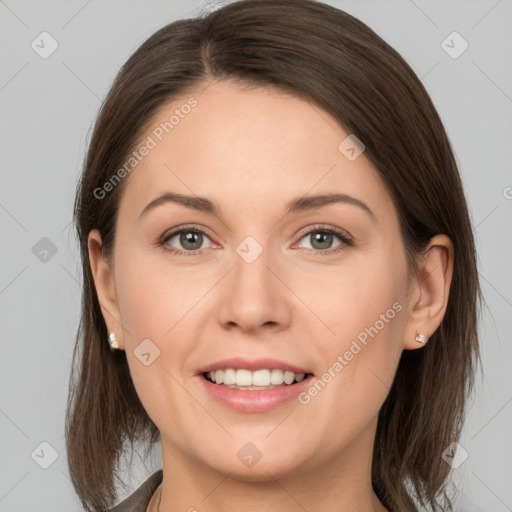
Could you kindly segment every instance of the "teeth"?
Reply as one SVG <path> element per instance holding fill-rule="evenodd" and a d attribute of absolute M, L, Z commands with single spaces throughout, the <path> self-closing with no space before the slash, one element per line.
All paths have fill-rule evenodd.
<path fill-rule="evenodd" d="M 277 369 L 273 369 L 270 373 L 270 380 L 271 384 L 276 385 L 280 385 L 283 383 L 284 379 L 284 372 L 281 370 Z"/>
<path fill-rule="evenodd" d="M 251 386 L 252 384 L 253 376 L 253 372 L 243 369 L 236 370 L 235 384 L 238 386 Z M 216 381 L 217 383 L 217 379 L 216 377 Z M 219 371 L 218 369 L 217 372 Z"/>
<path fill-rule="evenodd" d="M 223 383 L 227 385 L 232 385 L 236 384 L 236 371 L 233 369 L 226 369 L 225 371 L 224 369 L 224 374 Z"/>
<path fill-rule="evenodd" d="M 248 371 L 249 376 L 249 383 L 244 385 L 267 386 L 271 384 L 270 371 L 265 369 L 252 372 Z M 237 373 L 238 375 L 238 370 Z"/>
<path fill-rule="evenodd" d="M 304 373 L 296 373 L 289 371 L 284 371 L 280 369 L 264 369 L 253 371 L 242 369 L 230 369 L 220 370 L 208 372 L 207 375 L 209 379 L 217 384 L 222 384 L 236 386 L 251 386 L 262 387 L 271 386 L 290 385 L 293 383 L 302 381 L 305 377 Z"/>

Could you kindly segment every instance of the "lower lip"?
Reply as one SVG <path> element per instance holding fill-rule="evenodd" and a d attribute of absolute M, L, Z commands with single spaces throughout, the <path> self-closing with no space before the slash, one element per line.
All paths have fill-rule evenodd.
<path fill-rule="evenodd" d="M 223 405 L 238 411 L 247 413 L 268 411 L 294 399 L 310 385 L 314 376 L 310 375 L 300 382 L 291 385 L 287 385 L 265 390 L 239 390 L 212 383 L 206 379 L 201 374 L 196 377 L 202 382 L 204 387 L 211 397 Z"/>

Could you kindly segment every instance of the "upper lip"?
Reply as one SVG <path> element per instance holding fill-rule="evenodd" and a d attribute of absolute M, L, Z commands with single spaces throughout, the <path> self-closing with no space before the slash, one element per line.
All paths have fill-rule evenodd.
<path fill-rule="evenodd" d="M 279 369 L 296 373 L 313 373 L 308 370 L 286 362 L 275 359 L 265 358 L 250 360 L 238 357 L 227 359 L 208 364 L 198 370 L 196 374 L 199 374 L 220 369 L 246 369 L 252 371 L 263 369 Z"/>

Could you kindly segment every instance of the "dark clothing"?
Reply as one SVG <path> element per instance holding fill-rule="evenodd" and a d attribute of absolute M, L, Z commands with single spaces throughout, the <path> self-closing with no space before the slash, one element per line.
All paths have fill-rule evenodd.
<path fill-rule="evenodd" d="M 146 512 L 147 508 L 152 497 L 158 487 L 162 481 L 163 477 L 163 470 L 160 469 L 149 477 L 143 484 L 124 500 L 107 512 Z"/>

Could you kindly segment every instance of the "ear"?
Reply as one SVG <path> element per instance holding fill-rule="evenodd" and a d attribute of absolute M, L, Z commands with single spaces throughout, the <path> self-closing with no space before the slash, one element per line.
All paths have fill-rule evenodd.
<path fill-rule="evenodd" d="M 441 323 L 446 311 L 453 272 L 454 254 L 453 245 L 449 237 L 443 234 L 438 234 L 431 239 L 427 248 L 418 261 L 418 272 L 411 284 L 409 296 L 409 315 L 404 334 L 403 346 L 405 350 L 411 350 L 423 347 L 428 342 L 428 338 L 434 333 Z M 417 331 L 425 335 L 424 343 L 419 342 L 415 339 Z"/>
<path fill-rule="evenodd" d="M 103 316 L 109 333 L 114 332 L 120 349 L 124 350 L 124 342 L 123 329 L 120 320 L 120 314 L 117 302 L 115 289 L 113 272 L 106 261 L 102 252 L 102 241 L 100 233 L 96 228 L 90 231 L 88 238 L 88 248 L 90 264 L 95 286 Z M 109 341 L 107 337 L 105 344 Z"/>

